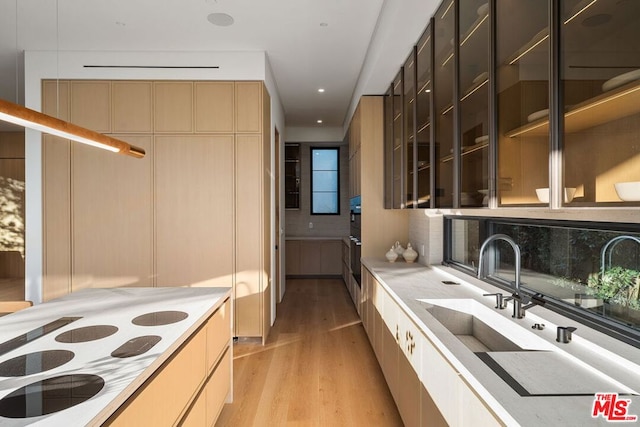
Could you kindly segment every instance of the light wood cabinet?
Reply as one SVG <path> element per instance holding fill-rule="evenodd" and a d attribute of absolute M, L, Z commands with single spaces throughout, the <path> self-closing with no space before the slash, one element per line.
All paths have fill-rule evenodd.
<path fill-rule="evenodd" d="M 231 374 L 230 319 L 227 315 L 229 311 L 228 299 L 160 368 L 129 398 L 105 424 L 112 426 L 153 425 L 191 425 L 196 426 L 213 425 L 231 389 Z M 217 354 L 216 363 L 209 365 L 208 354 Z"/>
<path fill-rule="evenodd" d="M 408 214 L 404 211 L 385 209 L 384 198 L 384 129 L 383 96 L 363 96 L 360 100 L 349 127 L 350 156 L 350 167 L 351 191 L 352 195 L 361 195 L 362 199 L 361 235 L 363 243 L 361 249 L 361 257 L 375 257 L 384 256 L 391 244 L 397 240 L 404 241 L 408 240 Z"/>
<path fill-rule="evenodd" d="M 236 133 L 257 133 L 262 132 L 262 122 L 263 108 L 267 107 L 262 98 L 262 84 L 259 82 L 236 82 L 235 87 L 236 113 L 235 115 Z"/>
<path fill-rule="evenodd" d="M 88 287 L 153 286 L 153 223 L 152 172 L 153 144 L 150 136 L 130 136 L 117 137 L 145 149 L 148 155 L 142 159 L 109 155 L 92 147 L 72 142 L 72 158 L 73 169 L 71 191 L 71 213 L 73 220 L 72 244 L 73 248 L 73 264 L 72 291 Z M 119 182 L 123 185 L 113 185 Z"/>
<path fill-rule="evenodd" d="M 234 82 L 195 82 L 194 87 L 195 109 L 195 132 L 200 133 L 208 132 L 213 133 L 233 133 L 234 129 L 235 101 Z"/>
<path fill-rule="evenodd" d="M 113 123 L 112 128 L 114 133 L 153 133 L 153 83 L 146 81 L 116 81 L 112 83 L 112 111 Z"/>
<path fill-rule="evenodd" d="M 235 335 L 266 338 L 271 322 L 270 295 L 271 233 L 270 225 L 271 163 L 271 123 L 270 98 L 263 82 L 163 81 L 43 81 L 43 112 L 118 137 L 146 149 L 144 159 L 129 159 L 45 135 L 43 139 L 44 266 L 43 289 L 44 301 L 89 286 L 234 286 Z"/>
<path fill-rule="evenodd" d="M 243 317 L 238 317 L 236 321 L 236 334 L 244 336 L 261 336 L 261 322 L 260 311 L 252 308 L 259 308 L 262 289 L 261 255 L 262 247 L 262 204 L 263 200 L 261 184 L 262 176 L 262 152 L 261 147 L 262 139 L 260 135 L 237 135 L 236 140 L 236 207 L 237 215 L 236 238 L 236 286 L 235 293 L 237 310 L 245 313 Z"/>
<path fill-rule="evenodd" d="M 160 133 L 191 133 L 193 130 L 193 82 L 154 82 L 154 131 Z"/>
<path fill-rule="evenodd" d="M 59 297 L 71 292 L 71 186 L 70 182 L 71 170 L 71 143 L 67 140 L 45 134 L 43 138 L 42 152 L 43 160 L 42 180 L 43 190 L 43 203 L 45 210 L 43 221 L 45 236 L 43 247 L 43 297 L 45 301 Z M 63 81 L 44 81 L 42 89 L 43 98 L 42 103 L 43 112 L 63 120 L 69 121 L 69 82 Z"/>
<path fill-rule="evenodd" d="M 343 263 L 342 256 L 343 252 L 341 240 L 287 240 L 286 251 L 286 274 L 289 276 L 341 276 L 343 273 Z"/>
<path fill-rule="evenodd" d="M 183 136 L 157 136 L 155 142 L 155 162 L 156 282 L 156 286 L 229 286 L 234 272 L 233 233 L 234 221 L 234 135 L 208 136 Z"/>
<path fill-rule="evenodd" d="M 70 121 L 75 124 L 102 133 L 107 133 L 111 132 L 111 83 L 107 81 L 72 81 L 70 84 Z"/>

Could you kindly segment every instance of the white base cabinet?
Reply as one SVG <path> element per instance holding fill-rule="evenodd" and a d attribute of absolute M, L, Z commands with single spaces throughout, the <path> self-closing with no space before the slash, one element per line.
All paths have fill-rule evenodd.
<path fill-rule="evenodd" d="M 361 315 L 364 327 L 379 362 L 392 395 L 395 401 L 405 426 L 444 426 L 448 425 L 463 426 L 492 426 L 501 424 L 467 384 L 457 371 L 427 338 L 386 289 L 375 278 L 367 269 L 363 268 Z"/>

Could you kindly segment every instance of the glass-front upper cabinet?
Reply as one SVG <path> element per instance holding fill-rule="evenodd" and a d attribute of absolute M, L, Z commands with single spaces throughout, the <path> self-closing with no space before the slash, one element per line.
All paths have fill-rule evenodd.
<path fill-rule="evenodd" d="M 414 206 L 415 182 L 414 152 L 416 131 L 415 127 L 416 83 L 416 69 L 415 50 L 414 48 L 405 62 L 403 69 L 403 88 L 404 86 L 403 109 L 404 140 L 405 188 L 405 199 L 407 208 L 411 208 Z"/>
<path fill-rule="evenodd" d="M 498 141 L 497 193 L 499 205 L 548 204 L 549 195 L 549 22 L 548 2 L 537 0 L 501 0 L 496 2 L 496 66 Z"/>
<path fill-rule="evenodd" d="M 638 204 L 640 198 L 640 0 L 562 0 L 561 5 L 561 80 L 563 88 L 564 128 L 563 140 L 564 150 L 564 179 L 565 203 L 578 206 L 601 204 Z"/>
<path fill-rule="evenodd" d="M 404 208 L 404 199 L 403 194 L 404 190 L 403 179 L 403 161 L 402 157 L 403 125 L 402 113 L 403 101 L 403 84 L 402 80 L 403 74 L 402 69 L 397 75 L 392 85 L 393 123 L 392 127 L 393 131 L 393 158 L 392 162 L 393 170 L 393 208 Z"/>
<path fill-rule="evenodd" d="M 435 39 L 434 44 L 434 69 L 435 111 L 433 112 L 435 124 L 435 154 L 434 164 L 436 168 L 435 179 L 435 207 L 453 207 L 453 183 L 454 173 L 453 150 L 454 146 L 453 139 L 454 122 L 453 105 L 453 93 L 455 77 L 454 45 L 455 19 L 456 13 L 454 0 L 445 0 L 435 13 L 434 28 Z"/>
<path fill-rule="evenodd" d="M 391 84 L 384 97 L 384 180 L 384 206 L 387 210 L 393 208 L 393 149 L 394 145 L 393 134 L 393 90 Z"/>
<path fill-rule="evenodd" d="M 432 51 L 431 44 L 431 27 L 428 26 L 418 42 L 417 47 L 417 74 L 416 133 L 417 156 L 415 168 L 417 176 L 416 187 L 414 190 L 416 195 L 418 208 L 430 208 L 431 192 L 430 188 L 431 180 L 430 154 L 431 144 L 431 95 L 432 91 L 431 60 L 431 55 Z"/>
<path fill-rule="evenodd" d="M 486 0 L 459 0 L 459 89 L 460 149 L 460 178 L 460 207 L 479 207 L 488 204 L 488 187 L 489 167 L 488 163 L 489 127 L 489 86 L 488 82 L 489 56 L 489 5 Z"/>

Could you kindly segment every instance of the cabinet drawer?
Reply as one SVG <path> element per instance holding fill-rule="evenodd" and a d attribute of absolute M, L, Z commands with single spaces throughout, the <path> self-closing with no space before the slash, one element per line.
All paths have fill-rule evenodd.
<path fill-rule="evenodd" d="M 223 305 L 216 311 L 208 321 L 206 326 L 207 346 L 207 372 L 210 372 L 214 365 L 230 342 L 231 335 L 230 328 L 230 299 L 227 299 Z"/>
<path fill-rule="evenodd" d="M 207 425 L 213 425 L 220 413 L 226 400 L 231 388 L 231 375 L 232 353 L 229 349 L 223 357 L 210 378 L 205 388 L 206 394 L 206 411 Z"/>
<path fill-rule="evenodd" d="M 149 425 L 157 426 L 174 424 L 184 411 L 205 378 L 205 354 L 206 336 L 201 330 L 182 347 L 175 356 L 169 359 L 118 411 L 107 424 L 116 426 Z"/>

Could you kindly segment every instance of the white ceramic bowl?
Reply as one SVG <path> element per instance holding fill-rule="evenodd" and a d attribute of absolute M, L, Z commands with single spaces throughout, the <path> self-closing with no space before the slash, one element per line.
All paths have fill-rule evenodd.
<path fill-rule="evenodd" d="M 625 182 L 615 183 L 614 186 L 617 194 L 620 199 L 624 201 L 640 201 L 640 181 L 636 181 L 634 182 Z"/>
<path fill-rule="evenodd" d="M 549 203 L 549 188 L 539 188 L 535 191 L 540 202 L 545 203 Z M 577 188 L 564 187 L 564 203 L 570 203 L 573 199 Z"/>

